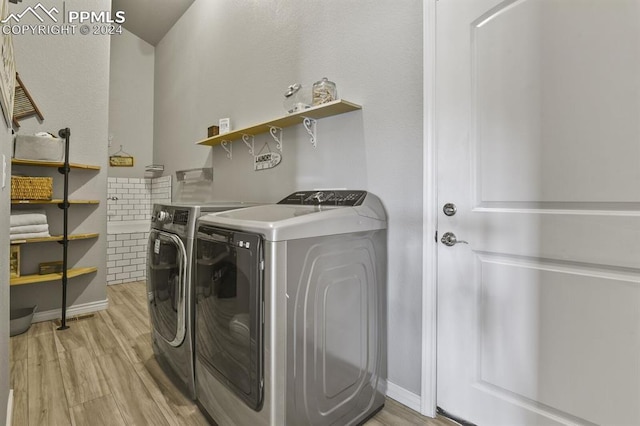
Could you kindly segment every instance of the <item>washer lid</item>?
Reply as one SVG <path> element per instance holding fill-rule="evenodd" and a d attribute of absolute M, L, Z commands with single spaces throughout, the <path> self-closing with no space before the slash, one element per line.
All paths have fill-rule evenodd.
<path fill-rule="evenodd" d="M 204 224 L 262 234 L 267 241 L 280 241 L 382 229 L 387 228 L 386 215 L 379 199 L 372 194 L 368 194 L 361 205 L 353 207 L 337 206 L 276 204 L 259 206 L 205 215 L 199 219 L 199 226 Z"/>

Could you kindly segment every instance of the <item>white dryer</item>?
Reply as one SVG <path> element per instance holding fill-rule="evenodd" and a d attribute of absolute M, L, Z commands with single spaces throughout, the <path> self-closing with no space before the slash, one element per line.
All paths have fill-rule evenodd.
<path fill-rule="evenodd" d="M 362 423 L 383 407 L 386 390 L 386 328 L 387 220 L 380 198 L 364 191 L 301 191 L 290 195 L 279 203 L 205 215 L 198 220 L 196 242 L 196 386 L 198 403 L 219 425 L 348 425 Z"/>

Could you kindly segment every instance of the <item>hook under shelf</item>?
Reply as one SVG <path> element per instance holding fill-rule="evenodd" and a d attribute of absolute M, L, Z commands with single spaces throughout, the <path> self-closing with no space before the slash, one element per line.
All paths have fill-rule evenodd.
<path fill-rule="evenodd" d="M 244 134 L 242 134 L 242 139 L 245 144 L 247 146 L 249 150 L 249 154 L 253 156 L 254 155 L 254 135 Z"/>
<path fill-rule="evenodd" d="M 316 148 L 317 146 L 317 139 L 316 141 L 317 133 L 317 120 L 312 118 L 307 117 L 303 117 L 303 124 L 306 130 L 310 137 L 310 141 L 313 147 Z"/>
<path fill-rule="evenodd" d="M 272 137 L 276 143 L 276 147 L 281 153 L 283 149 L 282 142 L 282 128 L 273 126 L 269 126 L 270 130 L 270 133 Z"/>
<path fill-rule="evenodd" d="M 232 159 L 232 146 L 231 141 L 227 140 L 222 140 L 221 143 L 222 148 L 226 151 L 228 160 L 229 159 Z"/>

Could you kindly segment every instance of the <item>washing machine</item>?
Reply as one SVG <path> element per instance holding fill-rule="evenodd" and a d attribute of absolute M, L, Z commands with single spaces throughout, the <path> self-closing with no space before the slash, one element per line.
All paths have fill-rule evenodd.
<path fill-rule="evenodd" d="M 153 208 L 147 255 L 147 291 L 153 351 L 161 366 L 173 380 L 186 394 L 195 400 L 194 355 L 194 288 L 192 280 L 194 241 L 196 219 L 203 214 L 245 207 L 253 204 L 238 202 L 220 202 L 203 205 L 187 204 L 155 204 Z"/>
<path fill-rule="evenodd" d="M 386 393 L 386 332 L 387 218 L 380 198 L 365 191 L 297 191 L 278 203 L 204 215 L 198 220 L 196 243 L 196 391 L 198 404 L 218 425 L 349 425 L 362 423 L 383 407 Z"/>

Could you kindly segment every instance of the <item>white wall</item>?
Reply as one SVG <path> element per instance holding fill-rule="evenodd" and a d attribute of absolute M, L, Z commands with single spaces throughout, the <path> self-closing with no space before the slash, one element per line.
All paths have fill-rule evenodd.
<path fill-rule="evenodd" d="M 422 102 L 422 2 L 418 0 L 395 1 L 337 0 L 313 1 L 249 0 L 197 0 L 156 48 L 155 69 L 154 163 L 164 164 L 167 172 L 206 166 L 214 168 L 213 198 L 275 202 L 294 190 L 322 187 L 343 187 L 369 190 L 382 198 L 389 215 L 389 380 L 413 394 L 419 394 L 421 378 L 422 178 L 423 109 Z M 229 116 L 235 129 L 283 115 L 283 93 L 288 85 L 297 82 L 309 84 L 325 76 L 336 82 L 341 98 L 363 105 L 363 110 L 318 121 L 318 148 L 312 148 L 302 126 L 284 129 L 284 149 L 282 163 L 272 170 L 253 172 L 251 158 L 241 140 L 234 143 L 232 160 L 227 160 L 221 147 L 208 148 L 193 143 L 206 137 L 206 128 Z M 267 134 L 255 139 L 257 151 L 268 141 L 272 150 L 276 146 Z"/>
<path fill-rule="evenodd" d="M 123 28 L 123 34 L 111 37 L 111 48 L 109 102 L 109 134 L 112 139 L 112 143 L 108 153 L 113 154 L 120 150 L 120 145 L 123 145 L 123 150 L 134 157 L 134 167 L 109 167 L 107 175 L 115 177 L 144 177 L 145 166 L 152 163 L 153 143 L 154 53 L 154 47 Z"/>
<path fill-rule="evenodd" d="M 9 317 L 10 306 L 9 302 L 10 298 L 9 275 L 9 248 L 10 244 L 8 232 L 1 232 L 0 237 L 0 322 L 2 326 L 0 329 L 0 424 L 6 424 L 7 406 L 7 400 L 9 393 Z M 10 178 L 8 175 L 5 188 L 0 187 L 0 229 L 9 230 L 10 196 Z M 4 119 L 0 117 L 0 169 L 2 166 L 2 155 L 4 155 L 7 161 L 7 167 L 10 168 L 10 162 L 12 147 L 12 137 Z"/>
<path fill-rule="evenodd" d="M 71 206 L 69 214 L 69 230 L 74 233 L 99 232 L 100 238 L 69 243 L 69 261 L 75 266 L 98 266 L 98 273 L 70 279 L 68 287 L 68 306 L 84 304 L 106 300 L 105 270 L 106 260 L 106 199 L 109 65 L 109 36 L 81 35 L 78 31 L 77 35 L 19 35 L 13 37 L 17 71 L 45 117 L 41 124 L 35 117 L 21 121 L 20 132 L 26 134 L 42 131 L 57 133 L 60 128 L 71 128 L 70 157 L 71 162 L 94 164 L 102 167 L 99 172 L 71 170 L 69 189 L 70 197 L 78 199 L 98 199 L 101 203 L 97 206 Z M 18 308 L 38 304 L 40 312 L 59 308 L 61 304 L 60 281 L 15 287 L 11 289 L 11 308 Z M 30 273 L 37 272 L 37 262 L 62 259 L 62 247 L 56 243 L 30 244 L 22 253 L 21 260 Z M 46 207 L 52 233 L 62 233 L 62 212 L 54 205 Z M 49 172 L 54 178 L 54 197 L 62 197 L 62 177 L 57 171 L 31 167 L 27 172 L 39 175 Z M 88 5 L 83 0 L 64 0 L 66 10 L 85 10 Z M 90 10 L 110 10 L 110 0 L 93 0 Z M 47 6 L 63 11 L 63 0 L 48 1 Z M 10 4 L 10 12 L 22 12 L 26 7 L 25 3 Z"/>

